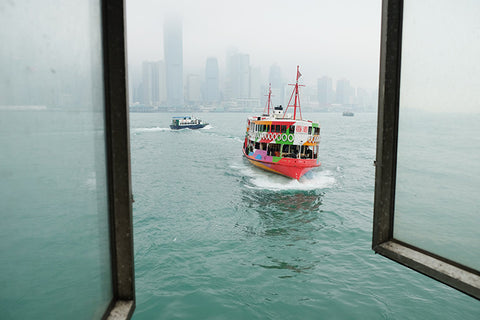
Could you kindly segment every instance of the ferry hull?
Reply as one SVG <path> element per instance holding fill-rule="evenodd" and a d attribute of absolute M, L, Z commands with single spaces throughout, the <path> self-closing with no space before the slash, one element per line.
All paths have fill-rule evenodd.
<path fill-rule="evenodd" d="M 170 125 L 170 128 L 174 130 L 185 129 L 199 129 L 203 128 L 208 124 L 196 124 L 194 125 L 184 125 L 180 126 L 174 125 Z"/>
<path fill-rule="evenodd" d="M 243 150 L 244 156 L 254 165 L 258 167 L 267 171 L 273 172 L 294 179 L 299 179 L 306 173 L 310 170 L 321 165 L 316 159 L 301 159 L 283 158 L 279 161 L 275 162 L 264 160 L 257 159 L 253 156 L 245 154 L 245 150 Z"/>

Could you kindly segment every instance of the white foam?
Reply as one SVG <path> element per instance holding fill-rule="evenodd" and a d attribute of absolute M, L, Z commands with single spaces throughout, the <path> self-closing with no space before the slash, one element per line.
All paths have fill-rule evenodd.
<path fill-rule="evenodd" d="M 207 125 L 203 128 L 201 129 L 204 130 L 209 130 L 215 128 L 209 124 Z"/>
<path fill-rule="evenodd" d="M 333 187 L 336 181 L 336 180 L 332 172 L 328 170 L 314 169 L 306 174 L 299 180 L 292 179 L 273 173 L 268 172 L 252 166 L 231 166 L 235 169 L 238 169 L 242 174 L 250 177 L 250 181 L 253 185 L 253 188 L 272 190 L 298 190 L 307 191 L 312 190 L 325 189 Z"/>
<path fill-rule="evenodd" d="M 131 131 L 138 132 L 153 132 L 164 131 L 168 131 L 172 130 L 170 128 L 152 127 L 150 128 L 135 128 Z"/>

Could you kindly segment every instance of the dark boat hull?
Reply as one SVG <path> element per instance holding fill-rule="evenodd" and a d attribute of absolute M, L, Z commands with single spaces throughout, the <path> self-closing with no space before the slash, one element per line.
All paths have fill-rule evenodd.
<path fill-rule="evenodd" d="M 174 130 L 185 129 L 199 129 L 203 128 L 208 124 L 193 124 L 191 125 L 184 125 L 180 126 L 174 125 L 170 125 L 170 128 Z"/>

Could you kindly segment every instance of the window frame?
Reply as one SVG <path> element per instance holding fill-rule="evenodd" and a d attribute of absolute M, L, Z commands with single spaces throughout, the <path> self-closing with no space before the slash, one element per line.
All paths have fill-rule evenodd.
<path fill-rule="evenodd" d="M 480 272 L 417 247 L 401 242 L 393 237 L 394 219 L 398 132 L 402 39 L 403 7 L 403 0 L 383 0 L 382 7 L 381 40 L 379 94 L 377 133 L 377 142 L 374 207 L 373 226 L 372 249 L 377 253 L 450 286 L 480 300 Z"/>
<path fill-rule="evenodd" d="M 106 143 L 109 215 L 112 280 L 112 290 L 113 296 L 109 306 L 101 319 L 131 319 L 135 306 L 134 261 L 133 231 L 131 180 L 129 127 L 129 118 L 127 80 L 127 71 L 125 21 L 125 1 L 101 0 L 102 16 L 102 38 L 104 78 Z"/>

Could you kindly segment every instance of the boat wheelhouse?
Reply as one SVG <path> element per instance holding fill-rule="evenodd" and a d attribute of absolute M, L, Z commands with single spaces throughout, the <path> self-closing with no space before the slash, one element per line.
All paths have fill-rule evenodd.
<path fill-rule="evenodd" d="M 172 117 L 172 123 L 170 124 L 170 128 L 175 130 L 182 129 L 199 129 L 204 127 L 208 125 L 209 124 L 200 119 L 194 117 L 188 116 L 184 116 L 182 117 Z"/>
<path fill-rule="evenodd" d="M 307 172 L 313 168 L 320 166 L 319 155 L 320 128 L 319 124 L 311 121 L 302 119 L 300 105 L 298 86 L 299 88 L 298 80 L 301 75 L 297 65 L 297 76 L 295 86 L 287 108 L 284 111 L 282 105 L 271 109 L 271 90 L 270 88 L 265 112 L 261 116 L 251 117 L 247 118 L 247 127 L 243 150 L 244 155 L 252 164 L 265 170 L 271 171 L 298 180 Z M 286 115 L 289 107 L 293 107 L 293 116 Z M 294 105 L 289 104 L 295 96 Z"/>

